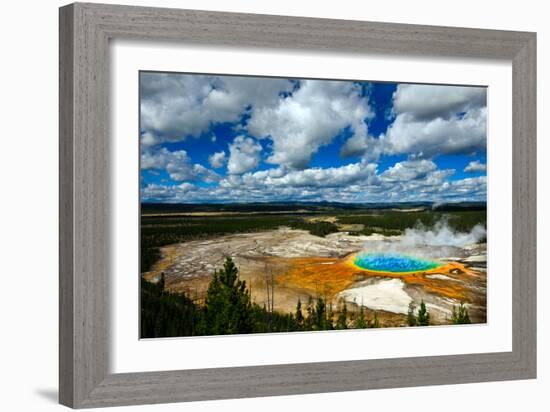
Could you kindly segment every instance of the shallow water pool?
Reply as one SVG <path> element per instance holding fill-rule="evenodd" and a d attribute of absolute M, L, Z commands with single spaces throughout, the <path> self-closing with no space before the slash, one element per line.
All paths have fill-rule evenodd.
<path fill-rule="evenodd" d="M 437 261 L 396 253 L 382 253 L 378 252 L 374 253 L 363 252 L 358 254 L 354 258 L 353 263 L 360 268 L 367 270 L 386 272 L 392 272 L 396 273 L 424 271 L 434 269 L 443 265 Z"/>

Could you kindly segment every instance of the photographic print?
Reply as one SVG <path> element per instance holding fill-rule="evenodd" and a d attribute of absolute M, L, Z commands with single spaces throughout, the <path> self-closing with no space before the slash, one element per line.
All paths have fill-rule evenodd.
<path fill-rule="evenodd" d="M 410 327 L 486 323 L 486 311 L 487 91 L 486 87 L 347 80 L 304 79 L 141 71 L 139 75 L 140 213 L 140 338 L 151 338 L 285 332 L 307 332 L 367 328 Z"/>

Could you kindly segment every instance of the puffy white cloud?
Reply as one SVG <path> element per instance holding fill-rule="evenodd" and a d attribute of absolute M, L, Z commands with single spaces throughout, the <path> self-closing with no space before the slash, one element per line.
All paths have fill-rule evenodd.
<path fill-rule="evenodd" d="M 147 148 L 153 146 L 159 143 L 159 139 L 158 139 L 150 132 L 145 132 L 141 134 L 140 140 L 141 146 Z"/>
<path fill-rule="evenodd" d="M 340 150 L 340 156 L 345 158 L 364 154 L 370 145 L 369 140 L 372 140 L 365 134 L 354 134 L 352 137 L 348 138 L 342 146 Z"/>
<path fill-rule="evenodd" d="M 166 186 L 151 184 L 142 189 L 142 199 L 148 201 L 185 202 L 203 202 L 207 201 L 222 202 L 265 201 L 325 201 L 358 203 L 365 202 L 379 202 L 430 201 L 441 202 L 486 199 L 486 176 L 452 181 L 446 180 L 454 171 L 436 169 L 419 178 L 406 181 L 389 181 L 376 174 L 376 164 L 364 164 L 340 170 L 334 168 L 326 174 L 315 169 L 281 172 L 280 168 L 241 175 L 231 175 L 221 181 L 218 186 L 205 188 L 186 183 L 174 186 Z"/>
<path fill-rule="evenodd" d="M 169 175 L 172 180 L 179 181 L 196 180 L 200 179 L 206 182 L 214 182 L 220 179 L 219 175 L 199 164 L 192 164 L 191 160 L 185 150 L 171 152 L 164 147 L 159 150 L 155 151 L 143 151 L 141 155 L 141 170 L 159 170 L 164 169 Z"/>
<path fill-rule="evenodd" d="M 487 165 L 480 162 L 481 161 L 476 160 L 471 162 L 464 168 L 464 172 L 472 172 L 470 173 L 477 172 L 485 172 L 487 169 Z"/>
<path fill-rule="evenodd" d="M 456 116 L 446 119 L 440 117 L 430 120 L 419 120 L 409 113 L 399 114 L 389 127 L 385 135 L 381 136 L 376 143 L 382 146 L 381 152 L 387 154 L 412 154 L 426 157 L 430 157 L 442 154 L 469 154 L 486 149 L 486 108 L 471 109 L 462 116 Z"/>
<path fill-rule="evenodd" d="M 408 154 L 412 156 L 429 158 L 443 154 L 468 154 L 486 150 L 486 89 L 482 87 L 469 87 L 426 85 L 399 85 L 394 93 L 392 113 L 395 117 L 393 122 L 379 138 L 369 140 L 371 148 L 367 153 L 372 159 L 384 154 Z"/>
<path fill-rule="evenodd" d="M 286 170 L 282 168 L 277 168 L 251 173 L 247 173 L 241 176 L 230 176 L 220 182 L 220 185 L 226 187 L 237 187 L 262 188 L 268 191 L 274 188 L 278 190 L 282 188 L 340 188 L 354 184 L 371 185 L 378 184 L 378 178 L 376 174 L 377 165 L 364 162 L 360 162 L 339 167 L 323 168 L 312 168 L 301 170 Z"/>
<path fill-rule="evenodd" d="M 470 178 L 466 178 L 461 180 L 448 182 L 447 183 L 446 187 L 454 197 L 462 196 L 466 199 L 476 195 L 481 195 L 486 196 L 487 186 L 487 176 L 480 176 L 478 177 Z"/>
<path fill-rule="evenodd" d="M 216 152 L 209 156 L 208 160 L 210 164 L 213 168 L 221 168 L 226 162 L 227 161 L 225 152 L 223 151 L 219 151 L 221 152 Z"/>
<path fill-rule="evenodd" d="M 191 193 L 198 188 L 189 182 L 185 182 L 178 185 L 168 185 L 150 184 L 141 189 L 141 196 L 143 200 L 146 200 L 174 202 L 185 201 L 186 195 L 187 193 Z"/>
<path fill-rule="evenodd" d="M 226 76 L 222 77 L 179 74 L 155 73 L 142 73 L 140 77 L 141 113 L 141 125 L 142 129 L 154 135 L 157 142 L 182 140 L 189 136 L 199 136 L 203 133 L 208 131 L 211 124 L 223 122 L 236 122 L 251 106 L 262 106 L 274 104 L 278 101 L 280 93 L 291 91 L 295 85 L 292 81 L 284 79 L 259 78 Z"/>
<path fill-rule="evenodd" d="M 306 168 L 312 156 L 322 146 L 329 144 L 339 132 L 348 127 L 353 133 L 352 137 L 358 141 L 367 136 L 367 127 L 365 120 L 374 116 L 368 102 L 368 97 L 363 95 L 361 87 L 353 82 L 331 81 L 305 80 L 300 83 L 300 88 L 290 96 L 281 96 L 276 105 L 253 108 L 248 124 L 249 133 L 259 138 L 270 138 L 273 143 L 273 152 L 266 162 L 294 169 L 302 169 Z M 353 142 L 348 145 L 353 150 Z"/>
<path fill-rule="evenodd" d="M 179 157 L 182 161 L 187 162 L 189 161 L 186 151 L 171 152 L 165 148 L 163 148 L 154 152 L 146 150 L 142 151 L 140 161 L 141 162 L 140 166 L 141 170 L 156 169 L 160 169 L 165 168 L 169 161 L 175 157 Z"/>
<path fill-rule="evenodd" d="M 394 93 L 393 98 L 393 111 L 398 114 L 403 113 L 407 113 L 418 120 L 431 120 L 439 117 L 444 118 L 453 117 L 456 113 L 463 112 L 486 106 L 486 87 L 480 87 L 444 86 L 438 85 L 400 84 Z"/>
<path fill-rule="evenodd" d="M 320 168 L 312 168 L 299 171 L 291 171 L 283 176 L 276 178 L 268 178 L 267 183 L 276 186 L 301 187 L 340 187 L 360 182 L 363 184 L 373 184 L 377 183 L 376 169 L 377 164 L 356 163 L 340 167 Z"/>
<path fill-rule="evenodd" d="M 260 144 L 250 137 L 240 136 L 235 138 L 228 148 L 230 153 L 228 163 L 228 172 L 231 174 L 241 174 L 251 170 L 257 167 L 260 159 L 260 155 L 262 148 Z"/>
<path fill-rule="evenodd" d="M 382 173 L 378 173 L 376 164 L 363 161 L 338 167 L 323 168 L 310 168 L 302 170 L 287 169 L 280 167 L 259 171 L 240 174 L 230 174 L 219 181 L 217 186 L 209 187 L 200 187 L 187 182 L 177 185 L 166 185 L 150 184 L 141 189 L 143 201 L 181 202 L 198 202 L 289 201 L 327 201 L 359 203 L 364 202 L 373 202 L 434 201 L 438 202 L 486 199 L 486 176 L 451 181 L 447 179 L 456 171 L 452 169 L 438 169 L 434 162 L 424 159 L 400 161 Z M 207 170 L 198 164 L 185 169 L 188 178 L 193 177 L 203 179 L 207 174 Z M 166 153 L 159 153 L 152 159 L 147 159 L 150 165 L 166 164 L 174 159 L 166 160 Z M 176 158 L 185 158 L 184 153 L 175 153 Z"/>
<path fill-rule="evenodd" d="M 394 166 L 390 167 L 381 174 L 382 181 L 391 182 L 403 182 L 426 177 L 427 174 L 437 169 L 436 164 L 429 160 L 410 160 L 396 163 Z"/>

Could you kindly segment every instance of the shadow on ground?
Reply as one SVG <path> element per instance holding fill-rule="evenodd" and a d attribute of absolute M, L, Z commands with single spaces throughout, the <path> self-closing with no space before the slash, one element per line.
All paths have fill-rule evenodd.
<path fill-rule="evenodd" d="M 36 394 L 44 399 L 53 403 L 58 403 L 58 390 L 56 389 L 37 389 L 35 392 Z"/>

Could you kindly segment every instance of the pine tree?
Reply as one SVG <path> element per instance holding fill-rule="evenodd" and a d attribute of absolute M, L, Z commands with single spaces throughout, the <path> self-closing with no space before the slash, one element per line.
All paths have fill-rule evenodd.
<path fill-rule="evenodd" d="M 224 334 L 247 333 L 252 332 L 252 317 L 250 296 L 246 288 L 246 283 L 238 279 L 238 270 L 231 258 L 227 257 L 225 261 L 223 270 L 219 271 L 215 271 L 211 282 L 207 291 L 205 302 L 205 326 L 209 334 Z"/>
<path fill-rule="evenodd" d="M 165 285 L 165 276 L 164 272 L 162 272 L 160 278 L 159 282 L 158 283 L 159 291 L 159 295 L 161 295 L 161 297 L 164 293 Z"/>
<path fill-rule="evenodd" d="M 318 330 L 324 330 L 326 326 L 326 305 L 323 299 L 324 298 L 318 297 L 317 300 L 315 311 L 315 328 Z"/>
<path fill-rule="evenodd" d="M 362 329 L 368 327 L 367 322 L 365 318 L 365 315 L 363 306 L 360 306 L 360 309 L 359 314 L 355 322 L 355 328 Z"/>
<path fill-rule="evenodd" d="M 336 323 L 336 329 L 347 329 L 347 307 L 345 301 L 344 301 Z"/>
<path fill-rule="evenodd" d="M 423 300 L 421 302 L 420 309 L 418 310 L 417 321 L 418 326 L 428 326 L 430 323 L 430 316 L 425 304 Z"/>
<path fill-rule="evenodd" d="M 315 310 L 313 307 L 313 298 L 309 295 L 307 309 L 306 308 L 307 313 L 307 317 L 305 320 L 305 329 L 308 330 L 312 330 L 314 326 L 315 322 Z"/>
<path fill-rule="evenodd" d="M 462 301 L 457 309 L 457 307 L 453 305 L 452 319 L 452 323 L 455 324 L 470 324 L 471 322 L 468 311 L 464 303 Z"/>
<path fill-rule="evenodd" d="M 470 319 L 469 314 L 464 304 L 462 315 L 461 314 L 462 319 L 461 319 L 463 324 L 471 324 L 471 320 Z M 462 303 L 461 306 L 463 305 Z"/>
<path fill-rule="evenodd" d="M 328 306 L 328 309 L 327 314 L 325 318 L 325 328 L 323 329 L 329 330 L 333 330 L 334 328 L 333 322 L 334 314 L 332 304 L 331 302 Z"/>
<path fill-rule="evenodd" d="M 299 329 L 300 329 L 303 327 L 304 319 L 301 308 L 301 301 L 299 298 L 297 304 L 296 308 L 296 312 L 295 317 L 296 323 Z"/>
<path fill-rule="evenodd" d="M 409 305 L 407 316 L 407 322 L 408 326 L 417 326 L 417 320 L 414 313 L 415 309 L 414 301 L 411 301 Z"/>

